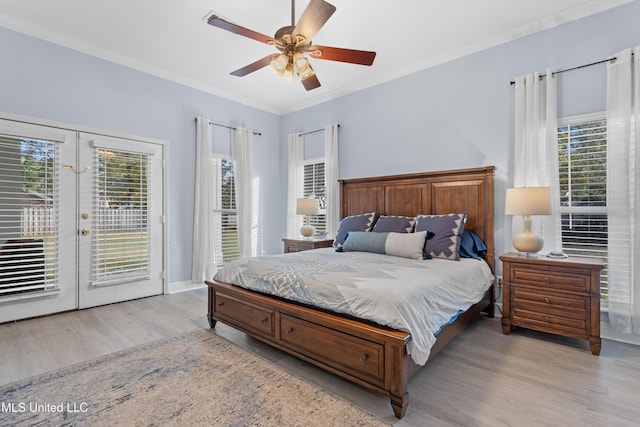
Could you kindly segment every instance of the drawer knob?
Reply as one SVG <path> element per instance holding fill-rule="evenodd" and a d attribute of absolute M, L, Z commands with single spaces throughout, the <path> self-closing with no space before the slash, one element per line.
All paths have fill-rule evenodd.
<path fill-rule="evenodd" d="M 365 362 L 368 358 L 369 357 L 365 354 L 363 355 L 361 355 L 359 359 L 361 363 L 362 362 Z"/>
<path fill-rule="evenodd" d="M 293 328 L 289 327 L 290 328 L 286 328 L 285 331 L 286 334 L 289 334 L 293 332 Z"/>
<path fill-rule="evenodd" d="M 549 276 L 548 278 L 547 275 L 544 279 L 545 282 L 548 283 L 550 282 Z"/>
<path fill-rule="evenodd" d="M 544 300 L 545 303 L 550 303 L 550 299 L 547 297 L 545 297 Z"/>
<path fill-rule="evenodd" d="M 219 302 L 218 301 L 217 306 L 220 307 L 224 306 L 224 302 Z"/>
<path fill-rule="evenodd" d="M 550 321 L 550 317 L 549 316 L 545 316 L 544 319 L 547 323 L 548 322 Z"/>
<path fill-rule="evenodd" d="M 260 319 L 260 323 L 266 323 L 268 319 L 265 317 L 264 317 Z"/>

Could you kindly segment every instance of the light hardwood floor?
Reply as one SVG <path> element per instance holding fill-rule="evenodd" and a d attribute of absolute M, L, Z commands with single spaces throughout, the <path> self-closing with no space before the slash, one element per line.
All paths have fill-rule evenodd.
<path fill-rule="evenodd" d="M 637 426 L 640 419 L 640 347 L 604 340 L 600 357 L 591 355 L 587 342 L 522 330 L 515 331 L 509 336 L 502 335 L 499 318 L 490 319 L 480 315 L 474 325 L 457 338 L 409 383 L 410 402 L 407 414 L 401 421 L 393 417 L 388 397 L 361 388 L 260 343 L 218 322 L 215 328 L 216 333 L 300 376 L 399 426 Z M 209 328 L 206 319 L 206 289 L 160 296 L 0 325 L 0 384 L 4 384 L 130 347 L 198 328 Z"/>

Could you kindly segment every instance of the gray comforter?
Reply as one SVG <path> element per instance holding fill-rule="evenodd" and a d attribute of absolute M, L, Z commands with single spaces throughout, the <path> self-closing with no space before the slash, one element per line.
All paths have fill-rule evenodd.
<path fill-rule="evenodd" d="M 406 348 L 415 362 L 422 365 L 427 361 L 431 347 L 439 330 L 451 319 L 480 300 L 492 282 L 493 277 L 489 267 L 483 260 L 463 259 L 455 261 L 441 259 L 415 260 L 379 254 L 360 252 L 336 253 L 331 247 L 302 252 L 242 259 L 228 263 L 216 274 L 215 279 L 253 290 L 364 319 L 410 333 L 412 338 Z"/>

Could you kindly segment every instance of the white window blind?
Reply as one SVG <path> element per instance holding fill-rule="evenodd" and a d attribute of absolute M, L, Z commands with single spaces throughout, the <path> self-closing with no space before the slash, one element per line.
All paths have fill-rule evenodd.
<path fill-rule="evenodd" d="M 227 158 L 219 157 L 215 157 L 211 160 L 214 162 L 214 188 L 216 193 L 214 197 L 214 208 L 213 223 L 215 239 L 214 245 L 216 252 L 216 258 L 217 266 L 220 267 L 232 260 L 240 258 L 240 253 L 238 236 L 237 213 L 234 162 Z"/>
<path fill-rule="evenodd" d="M 566 119 L 559 122 L 558 138 L 561 220 L 563 251 L 569 254 L 600 259 L 607 263 L 608 259 L 608 222 L 606 202 L 606 141 L 607 127 L 606 120 L 603 115 L 580 116 Z M 608 273 L 606 268 L 602 271 L 601 282 L 601 295 L 605 300 L 607 296 Z"/>
<path fill-rule="evenodd" d="M 92 285 L 101 286 L 139 280 L 150 277 L 149 266 L 150 237 L 149 232 L 148 213 L 150 189 L 150 178 L 149 155 L 96 147 L 95 151 L 94 186 L 94 232 L 92 236 Z"/>
<path fill-rule="evenodd" d="M 58 162 L 58 143 L 50 141 L 29 139 L 11 136 L 0 136 L 0 300 L 28 293 L 58 289 L 58 249 L 57 242 L 59 237 L 58 224 L 57 198 L 59 193 Z"/>
<path fill-rule="evenodd" d="M 325 208 L 326 204 L 325 181 L 325 164 L 324 160 L 316 160 L 314 161 L 309 161 L 304 164 L 304 171 L 303 196 L 306 197 L 318 199 L 320 208 L 320 215 L 315 215 L 310 217 L 310 223 L 315 229 L 316 236 L 326 232 L 326 219 Z"/>

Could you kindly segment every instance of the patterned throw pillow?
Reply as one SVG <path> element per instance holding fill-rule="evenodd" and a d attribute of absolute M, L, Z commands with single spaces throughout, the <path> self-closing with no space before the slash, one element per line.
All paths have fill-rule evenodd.
<path fill-rule="evenodd" d="M 467 213 L 461 214 L 425 215 L 418 215 L 416 218 L 415 232 L 427 230 L 434 233 L 434 237 L 430 239 L 426 240 L 424 250 L 425 254 L 435 258 L 441 258 L 453 260 L 460 260 L 459 252 L 460 244 L 466 221 Z"/>
<path fill-rule="evenodd" d="M 415 217 L 399 216 L 380 216 L 376 222 L 373 228 L 372 232 L 386 232 L 409 233 L 413 232 L 416 220 Z"/>
<path fill-rule="evenodd" d="M 344 218 L 340 221 L 336 235 L 333 243 L 334 247 L 341 247 L 347 236 L 350 231 L 371 231 L 375 223 L 379 216 L 378 212 L 371 212 L 369 213 L 349 216 Z"/>

